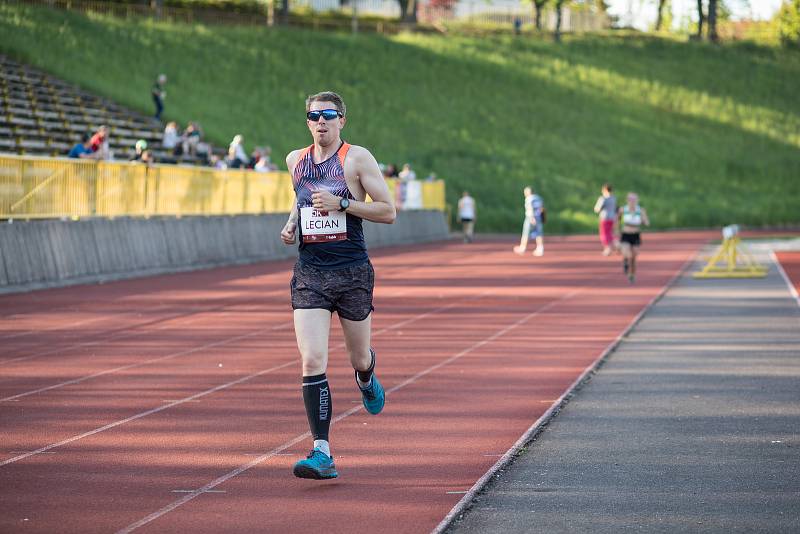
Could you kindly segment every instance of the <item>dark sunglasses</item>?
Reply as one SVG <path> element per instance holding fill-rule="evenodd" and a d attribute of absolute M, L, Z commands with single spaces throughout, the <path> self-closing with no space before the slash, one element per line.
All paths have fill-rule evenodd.
<path fill-rule="evenodd" d="M 327 120 L 333 120 L 339 117 L 343 117 L 342 113 L 335 109 L 323 109 L 325 110 L 309 111 L 307 113 L 307 119 L 312 122 L 318 122 L 321 117 Z"/>

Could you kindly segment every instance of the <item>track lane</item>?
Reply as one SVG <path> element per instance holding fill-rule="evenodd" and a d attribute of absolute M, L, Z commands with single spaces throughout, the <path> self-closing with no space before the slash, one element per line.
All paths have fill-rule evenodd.
<path fill-rule="evenodd" d="M 332 531 L 341 531 L 355 519 L 381 513 L 381 521 L 406 518 L 411 511 L 417 519 L 399 530 L 418 531 L 425 524 L 430 530 L 448 510 L 466 488 L 509 447 L 508 434 L 530 425 L 532 412 L 558 396 L 566 378 L 580 372 L 583 361 L 596 355 L 596 348 L 622 328 L 623 319 L 635 313 L 671 268 L 660 263 L 677 263 L 695 246 L 682 237 L 650 249 L 660 257 L 638 287 L 630 287 L 616 279 L 600 288 L 592 285 L 598 274 L 613 275 L 619 263 L 588 258 L 595 266 L 585 267 L 588 241 L 576 243 L 566 240 L 562 258 L 558 245 L 553 248 L 554 259 L 536 263 L 533 258 L 508 258 L 504 242 L 470 248 L 451 244 L 440 248 L 412 278 L 400 272 L 379 280 L 381 292 L 400 289 L 408 292 L 401 298 L 376 298 L 377 319 L 394 325 L 437 304 L 452 304 L 443 315 L 392 329 L 376 341 L 383 364 L 381 376 L 390 388 L 458 353 L 457 348 L 477 344 L 583 283 L 588 289 L 578 296 L 554 304 L 531 324 L 524 323 L 392 393 L 385 416 L 374 418 L 358 413 L 337 423 L 334 430 L 334 450 L 344 478 L 338 483 L 314 486 L 291 478 L 288 469 L 308 443 L 287 449 L 293 456 L 278 456 L 221 484 L 225 494 L 207 493 L 151 523 L 152 529 L 218 530 L 225 525 L 243 532 L 255 524 L 280 530 L 291 524 L 294 512 L 266 513 L 287 502 L 287 493 L 295 503 L 318 492 L 342 507 L 342 513 L 331 519 Z M 28 484 L 20 494 L 20 508 L 35 511 L 36 495 L 82 506 L 89 487 L 104 529 L 124 527 L 175 500 L 154 489 L 186 482 L 193 490 L 243 464 L 237 442 L 252 444 L 261 453 L 306 431 L 297 385 L 298 364 L 262 378 L 269 382 L 254 381 L 198 403 L 187 403 L 69 446 L 55 455 L 41 455 L 17 464 L 12 481 Z M 107 482 L 79 479 L 54 494 L 23 475 L 35 466 L 57 472 L 95 462 L 107 469 Z M 331 372 L 337 413 L 358 401 L 347 365 L 334 356 Z M 419 267 L 419 261 L 405 251 L 375 258 L 402 268 Z M 438 264 L 443 256 L 460 254 L 444 274 Z M 482 451 L 479 458 L 453 451 L 454 445 Z M 188 444 L 203 443 L 203 452 L 194 459 Z M 364 493 L 370 496 L 376 507 L 359 509 Z M 163 369 L 174 381 L 182 376 L 179 368 Z M 598 313 L 611 307 L 619 317 L 601 317 Z M 387 463 L 376 462 L 375 450 L 386 453 Z M 242 425 L 226 414 L 247 414 Z M 233 358 L 248 358 L 253 350 L 250 346 Z M 397 481 L 385 481 L 386 468 L 398 476 Z M 150 462 L 167 470 L 166 474 L 146 468 Z M 130 391 L 147 386 L 149 379 L 140 379 Z M 183 475 L 166 466 L 181 464 Z M 187 448 L 170 447 L 168 441 L 177 441 Z M 573 329 L 565 336 L 565 322 Z M 50 521 L 59 519 L 55 510 Z"/>

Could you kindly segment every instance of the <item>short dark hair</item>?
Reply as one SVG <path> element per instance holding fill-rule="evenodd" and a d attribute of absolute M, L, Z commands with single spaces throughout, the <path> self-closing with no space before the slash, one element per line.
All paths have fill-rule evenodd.
<path fill-rule="evenodd" d="M 612 185 L 609 183 L 604 183 L 602 187 L 602 188 L 607 190 L 607 191 L 611 192 L 613 189 Z"/>
<path fill-rule="evenodd" d="M 335 105 L 337 110 L 342 114 L 342 116 L 346 115 L 346 107 L 341 96 L 334 92 L 330 91 L 325 91 L 308 96 L 306 100 L 306 111 L 309 111 L 311 103 L 319 101 L 326 102 L 331 102 Z"/>

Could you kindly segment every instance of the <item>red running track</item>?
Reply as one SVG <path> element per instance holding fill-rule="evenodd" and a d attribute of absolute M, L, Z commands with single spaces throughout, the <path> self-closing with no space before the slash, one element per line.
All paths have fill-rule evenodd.
<path fill-rule="evenodd" d="M 290 468 L 310 447 L 300 388 L 300 371 L 288 297 L 291 262 L 285 261 L 0 297 L 0 466 L 0 531 L 53 532 L 304 532 L 322 524 L 327 532 L 351 532 L 363 524 L 394 532 L 428 532 L 439 523 L 462 496 L 609 345 L 715 233 L 646 234 L 636 285 L 630 285 L 622 275 L 619 257 L 601 257 L 596 237 L 549 238 L 544 258 L 512 254 L 512 240 L 483 241 L 468 246 L 454 242 L 380 250 L 372 255 L 377 273 L 373 344 L 378 352 L 378 374 L 389 392 L 385 411 L 376 417 L 363 412 L 337 327 L 332 334 L 330 376 L 336 421 L 332 429 L 332 446 L 341 478 L 324 482 L 295 479 Z"/>
<path fill-rule="evenodd" d="M 800 291 L 800 252 L 793 252 L 781 251 L 779 252 L 774 252 L 776 257 L 787 276 L 789 280 L 788 280 L 794 287 L 796 296 Z"/>

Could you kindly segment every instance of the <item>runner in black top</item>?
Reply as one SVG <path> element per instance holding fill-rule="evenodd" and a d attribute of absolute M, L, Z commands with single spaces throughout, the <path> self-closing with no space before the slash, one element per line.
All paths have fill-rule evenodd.
<path fill-rule="evenodd" d="M 350 359 L 366 410 L 373 414 L 380 413 L 384 404 L 384 390 L 374 373 L 375 353 L 370 346 L 372 302 L 374 275 L 363 237 L 362 220 L 391 224 L 397 216 L 392 198 L 375 159 L 367 149 L 342 142 L 340 134 L 346 122 L 346 108 L 340 96 L 329 91 L 309 96 L 306 101 L 307 123 L 314 142 L 312 146 L 291 152 L 286 158 L 297 199 L 280 236 L 285 244 L 292 244 L 300 240 L 299 255 L 290 284 L 296 336 L 303 367 L 303 397 L 314 443 L 311 453 L 294 465 L 294 474 L 302 478 L 325 479 L 338 477 L 330 450 L 329 431 L 332 414 L 332 398 L 326 375 L 329 334 L 332 312 L 338 313 Z M 368 193 L 373 202 L 364 202 Z"/>

